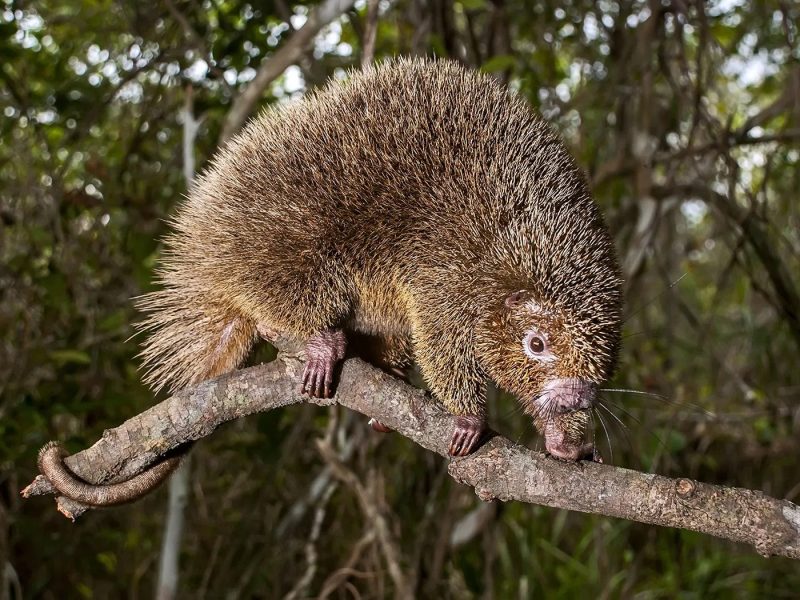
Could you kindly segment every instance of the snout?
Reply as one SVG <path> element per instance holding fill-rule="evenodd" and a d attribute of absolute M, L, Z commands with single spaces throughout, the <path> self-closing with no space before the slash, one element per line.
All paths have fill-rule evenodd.
<path fill-rule="evenodd" d="M 562 414 L 587 409 L 593 406 L 597 393 L 597 384 L 584 379 L 576 377 L 553 379 L 544 386 L 542 397 L 554 408 L 556 413 Z"/>
<path fill-rule="evenodd" d="M 571 461 L 593 458 L 594 452 L 592 444 L 584 441 L 586 426 L 591 416 L 590 408 L 594 405 L 598 390 L 596 383 L 577 377 L 551 379 L 543 388 L 531 407 L 535 425 L 544 436 L 546 450 L 554 457 Z"/>
<path fill-rule="evenodd" d="M 594 456 L 594 447 L 592 443 L 575 444 L 564 441 L 559 435 L 555 436 L 545 437 L 545 449 L 551 455 L 562 460 L 568 461 L 589 460 L 593 460 Z"/>

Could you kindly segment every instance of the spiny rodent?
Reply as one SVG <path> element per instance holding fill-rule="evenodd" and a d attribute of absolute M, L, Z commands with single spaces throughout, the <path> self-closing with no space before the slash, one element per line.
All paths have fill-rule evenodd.
<path fill-rule="evenodd" d="M 620 338 L 621 280 L 613 243 L 582 174 L 557 136 L 522 100 L 511 95 L 489 76 L 469 71 L 450 61 L 395 60 L 355 74 L 285 108 L 265 110 L 217 154 L 176 213 L 160 269 L 161 290 L 145 295 L 138 305 L 149 313 L 142 327 L 151 333 L 143 351 L 147 383 L 174 390 L 237 368 L 260 333 L 279 332 L 307 340 L 307 364 L 301 386 L 312 395 L 331 394 L 333 368 L 355 335 L 373 336 L 386 343 L 385 363 L 403 365 L 413 358 L 434 395 L 458 418 L 450 454 L 465 455 L 474 450 L 485 428 L 484 388 L 487 377 L 517 396 L 544 436 L 548 452 L 572 461 L 586 455 L 582 428 L 599 386 L 614 370 Z"/>

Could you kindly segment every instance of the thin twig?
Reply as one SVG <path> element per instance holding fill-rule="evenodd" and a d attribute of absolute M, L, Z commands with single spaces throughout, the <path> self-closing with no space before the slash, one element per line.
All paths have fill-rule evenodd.
<path fill-rule="evenodd" d="M 326 490 L 320 500 L 314 515 L 314 519 L 309 537 L 306 543 L 305 551 L 306 557 L 306 569 L 301 577 L 289 593 L 285 596 L 285 600 L 294 600 L 307 597 L 307 592 L 312 582 L 317 570 L 317 555 L 316 544 L 320 535 L 322 523 L 325 517 L 327 504 L 331 497 L 337 486 L 334 482 Z"/>
<path fill-rule="evenodd" d="M 358 576 L 364 576 L 364 574 L 354 569 L 358 563 L 365 549 L 375 541 L 375 533 L 374 528 L 369 528 L 356 543 L 344 565 L 332 573 L 325 581 L 318 596 L 318 600 L 323 600 L 328 597 L 342 585 L 346 582 L 349 577 Z"/>
<path fill-rule="evenodd" d="M 401 566 L 400 552 L 391 532 L 385 516 L 378 506 L 373 494 L 362 484 L 357 475 L 340 461 L 331 447 L 323 441 L 319 439 L 317 446 L 320 453 L 331 468 L 334 475 L 352 490 L 358 501 L 367 522 L 374 527 L 376 536 L 389 569 L 389 572 L 395 586 L 395 594 L 397 598 L 408 599 L 413 597 L 412 592 Z"/>

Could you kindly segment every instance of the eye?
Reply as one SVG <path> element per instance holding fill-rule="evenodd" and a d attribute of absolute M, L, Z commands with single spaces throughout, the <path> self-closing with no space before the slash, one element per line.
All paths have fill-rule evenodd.
<path fill-rule="evenodd" d="M 533 353 L 538 354 L 542 353 L 545 349 L 546 344 L 544 340 L 540 337 L 536 336 L 532 336 L 527 344 Z"/>
<path fill-rule="evenodd" d="M 550 350 L 547 335 L 542 332 L 536 330 L 532 330 L 527 333 L 523 341 L 523 348 L 527 356 L 533 359 L 549 361 L 556 359 Z"/>

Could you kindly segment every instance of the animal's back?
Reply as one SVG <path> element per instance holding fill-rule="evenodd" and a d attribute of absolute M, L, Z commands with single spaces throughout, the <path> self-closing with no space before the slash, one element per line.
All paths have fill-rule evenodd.
<path fill-rule="evenodd" d="M 573 178 L 573 163 L 547 125 L 487 76 L 469 72 L 452 62 L 401 59 L 358 74 L 283 109 L 264 111 L 222 150 L 198 181 L 173 220 L 174 233 L 168 238 L 162 273 L 163 290 L 147 296 L 141 304 L 151 315 L 144 325 L 154 331 L 143 352 L 152 384 L 179 387 L 234 368 L 251 344 L 258 323 L 303 337 L 329 326 L 332 318 L 349 318 L 351 323 L 378 334 L 408 329 L 409 294 L 415 280 L 462 272 L 454 286 L 466 285 L 488 250 L 516 244 L 518 215 L 538 209 L 532 202 L 519 204 L 520 190 L 532 186 L 526 171 L 538 173 L 539 185 L 553 184 L 560 171 Z M 451 289 L 454 299 L 467 290 Z M 593 210 L 590 200 L 581 210 Z"/>
<path fill-rule="evenodd" d="M 440 226 L 465 210 L 474 195 L 466 190 L 476 185 L 491 186 L 499 160 L 508 160 L 505 145 L 521 142 L 508 127 L 524 128 L 534 117 L 490 78 L 466 71 L 454 63 L 401 60 L 353 76 L 345 83 L 334 83 L 308 98 L 278 110 L 267 110 L 249 124 L 219 155 L 182 208 L 176 221 L 202 246 L 241 265 L 240 254 L 255 247 L 277 251 L 289 247 L 293 253 L 321 253 L 325 247 L 358 258 L 366 250 L 407 248 L 426 225 Z"/>

